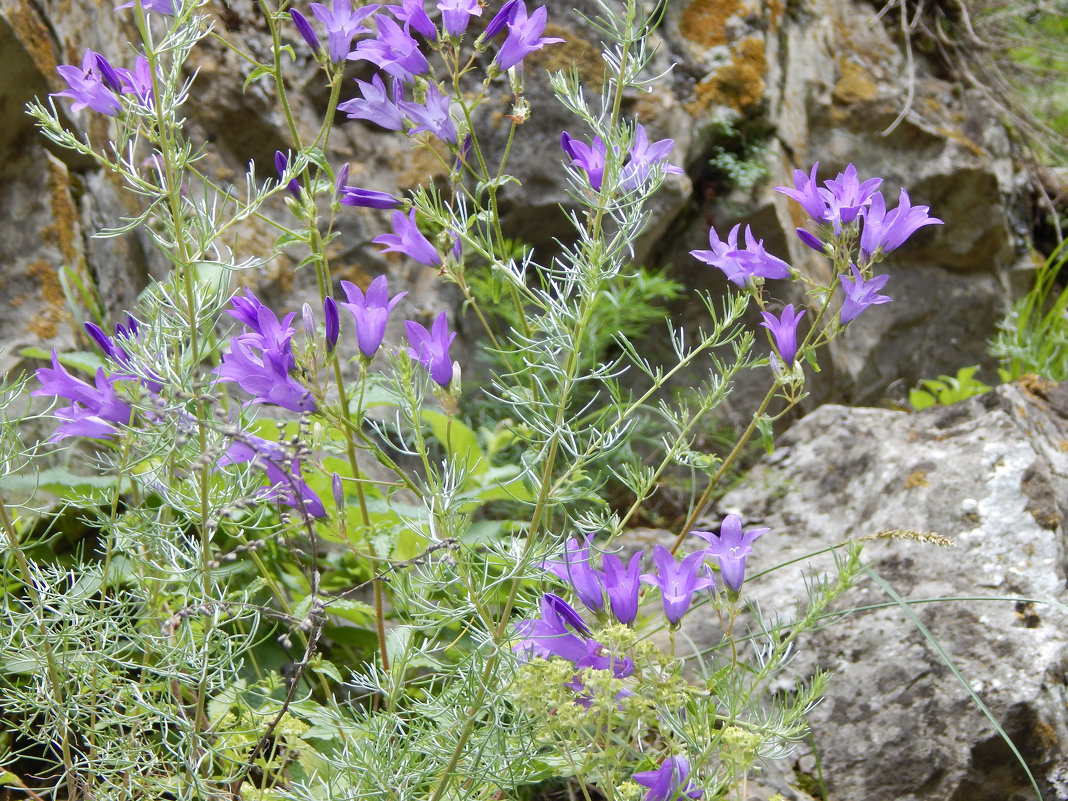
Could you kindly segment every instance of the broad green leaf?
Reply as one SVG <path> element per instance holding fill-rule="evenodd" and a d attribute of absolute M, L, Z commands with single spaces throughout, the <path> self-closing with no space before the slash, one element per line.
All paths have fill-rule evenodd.
<path fill-rule="evenodd" d="M 81 351 L 72 351 L 74 352 L 58 353 L 58 358 L 61 364 L 69 368 L 74 369 L 94 377 L 98 369 L 104 366 L 103 360 L 96 353 Z M 50 362 L 51 358 L 51 351 L 35 346 L 30 346 L 18 351 L 21 357 L 39 359 Z"/>
<path fill-rule="evenodd" d="M 477 476 L 485 472 L 489 467 L 488 461 L 479 446 L 477 434 L 466 425 L 455 418 L 433 410 L 424 410 L 421 415 L 430 427 L 436 439 L 445 446 L 451 458 L 460 464 L 471 477 Z"/>

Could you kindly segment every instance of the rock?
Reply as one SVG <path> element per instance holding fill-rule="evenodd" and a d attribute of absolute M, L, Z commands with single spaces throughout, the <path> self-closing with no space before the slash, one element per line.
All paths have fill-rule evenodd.
<path fill-rule="evenodd" d="M 863 554 L 874 571 L 906 599 L 1023 754 L 1047 799 L 1068 799 L 1068 716 L 1065 709 L 1068 650 L 1064 535 L 1068 501 L 1068 387 L 1034 381 L 1003 386 L 965 402 L 915 413 L 824 405 L 791 428 L 774 452 L 723 498 L 717 511 L 739 513 L 750 525 L 770 526 L 747 565 L 749 576 L 848 539 L 868 539 Z M 810 716 L 816 748 L 830 797 L 871 801 L 958 801 L 1035 798 L 1014 756 L 936 650 L 875 582 L 864 579 L 842 599 L 841 609 L 866 608 L 802 638 L 794 670 L 807 676 L 817 665 L 834 673 L 827 697 Z M 805 572 L 834 569 L 827 556 L 778 569 L 746 584 L 744 590 L 765 612 L 790 619 L 789 599 L 801 596 Z M 718 641 L 719 633 L 709 621 L 695 621 L 689 632 L 698 644 Z M 815 773 L 810 749 L 802 747 L 795 760 L 795 774 Z M 951 548 L 922 543 L 933 535 L 952 539 Z"/>

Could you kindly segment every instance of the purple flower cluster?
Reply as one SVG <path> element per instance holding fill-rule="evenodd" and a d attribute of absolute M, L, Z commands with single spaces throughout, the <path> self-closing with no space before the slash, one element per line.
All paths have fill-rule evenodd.
<path fill-rule="evenodd" d="M 234 464 L 251 463 L 264 470 L 271 485 L 262 492 L 263 498 L 283 503 L 290 507 L 302 510 L 312 517 L 326 517 L 326 512 L 321 500 L 303 479 L 299 459 L 279 444 L 245 433 L 229 447 L 225 455 L 217 461 L 217 466 L 222 467 Z"/>
<path fill-rule="evenodd" d="M 655 166 L 661 166 L 664 172 L 670 174 L 683 174 L 682 168 L 666 163 L 673 145 L 673 139 L 665 139 L 650 143 L 644 127 L 637 122 L 633 144 L 623 160 L 620 177 L 620 186 L 626 190 L 633 190 L 647 181 Z M 561 145 L 575 167 L 584 170 L 592 190 L 599 192 L 602 187 L 608 152 L 607 147 L 600 137 L 595 136 L 591 145 L 571 137 L 565 130 L 561 135 Z"/>
<path fill-rule="evenodd" d="M 726 241 L 720 239 L 714 227 L 709 231 L 710 250 L 695 250 L 690 253 L 697 259 L 720 269 L 729 281 L 743 287 L 753 278 L 780 279 L 791 277 L 790 265 L 778 258 L 766 252 L 762 241 L 754 238 L 748 225 L 745 229 L 745 247 L 739 247 L 738 241 L 739 223 L 731 230 Z"/>
<path fill-rule="evenodd" d="M 221 381 L 236 383 L 253 397 L 249 404 L 272 404 L 297 412 L 314 412 L 317 406 L 309 391 L 293 377 L 297 365 L 291 341 L 296 331 L 289 325 L 296 314 L 291 313 L 280 321 L 273 311 L 262 303 L 249 289 L 244 297 L 233 297 L 230 314 L 246 326 L 244 332 L 231 338 L 229 351 L 223 355 L 221 365 L 215 370 Z"/>
<path fill-rule="evenodd" d="M 441 31 L 429 17 L 421 0 L 404 0 L 400 5 L 369 5 L 354 10 L 349 0 L 335 0 L 333 7 L 311 3 L 312 13 L 327 35 L 327 55 L 332 62 L 367 61 L 377 69 L 370 82 L 356 80 L 361 95 L 338 105 L 351 119 L 364 119 L 388 130 L 405 131 L 412 137 L 425 132 L 456 148 L 461 137 L 451 111 L 452 97 L 433 80 L 417 90 L 416 82 L 430 73 L 430 64 L 418 38 L 432 43 L 444 38 L 459 40 L 474 17 L 482 16 L 484 4 L 478 0 L 440 0 L 436 7 L 440 13 Z M 528 15 L 524 0 L 511 0 L 503 5 L 476 41 L 476 49 L 483 49 L 501 34 L 507 34 L 492 63 L 498 72 L 520 66 L 527 55 L 562 39 L 541 36 L 546 24 L 547 9 L 540 7 Z M 316 54 L 323 52 L 313 24 L 299 10 L 289 10 L 298 33 Z M 383 76 L 388 76 L 392 84 L 388 91 Z"/>
<path fill-rule="evenodd" d="M 138 55 L 133 70 L 113 67 L 104 56 L 86 49 L 81 67 L 60 64 L 56 69 L 67 83 L 69 88 L 51 95 L 74 100 L 70 109 L 75 112 L 87 108 L 109 116 L 117 116 L 122 110 L 121 94 L 133 95 L 139 104 L 150 107 L 153 101 L 151 68 L 145 56 Z"/>
<path fill-rule="evenodd" d="M 719 534 L 703 531 L 691 532 L 706 541 L 709 546 L 677 560 L 668 549 L 660 545 L 654 547 L 653 560 L 657 571 L 641 574 L 642 553 L 635 553 L 625 568 L 619 556 L 605 552 L 601 558 L 601 570 L 594 566 L 591 538 L 568 538 L 561 558 L 545 561 L 542 567 L 567 583 L 581 603 L 594 613 L 601 614 L 606 611 L 606 602 L 616 620 L 626 625 L 632 625 L 637 617 L 642 583 L 660 589 L 665 616 L 672 625 L 677 624 L 688 610 L 697 591 L 705 589 L 715 590 L 715 580 L 706 563 L 710 558 L 718 561 L 723 581 L 729 589 L 738 592 L 744 579 L 745 558 L 752 553 L 751 543 L 768 529 L 751 529 L 743 534 L 740 517 L 728 514 L 722 522 Z"/>
<path fill-rule="evenodd" d="M 861 228 L 861 254 L 868 262 L 880 254 L 889 252 L 901 246 L 909 237 L 923 226 L 941 224 L 942 220 L 930 216 L 928 206 L 912 206 L 907 190 L 902 189 L 899 198 L 899 205 L 891 211 L 887 212 L 885 199 L 879 189 L 883 179 L 873 178 L 860 182 L 854 165 L 850 164 L 834 179 L 828 180 L 820 187 L 817 180 L 818 161 L 807 174 L 800 170 L 794 170 L 794 187 L 777 187 L 776 190 L 796 200 L 817 223 L 829 225 L 835 236 L 843 231 L 843 227 L 858 222 Z M 798 234 L 803 241 L 819 250 L 825 250 L 825 241 L 800 228 Z"/>
<path fill-rule="evenodd" d="M 114 386 L 115 382 L 130 377 L 121 375 L 108 377 L 103 368 L 98 368 L 93 386 L 71 375 L 61 364 L 54 349 L 51 354 L 52 368 L 40 368 L 35 373 L 42 386 L 30 394 L 37 396 L 63 397 L 73 402 L 70 406 L 56 410 L 55 415 L 63 423 L 48 440 L 53 442 L 72 436 L 79 436 L 107 440 L 119 433 L 119 426 L 130 426 L 133 414 L 132 407 L 118 396 Z"/>

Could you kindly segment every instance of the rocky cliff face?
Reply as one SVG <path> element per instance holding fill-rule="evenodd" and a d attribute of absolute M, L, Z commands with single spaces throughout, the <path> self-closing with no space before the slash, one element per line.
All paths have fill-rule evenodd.
<path fill-rule="evenodd" d="M 771 188 L 789 182 L 792 170 L 820 160 L 822 174 L 832 175 L 852 161 L 864 175 L 884 175 L 889 197 L 902 185 L 947 222 L 892 259 L 889 290 L 897 302 L 864 317 L 832 351 L 812 400 L 879 401 L 892 385 L 986 361 L 984 343 L 1006 305 L 1019 263 L 1013 208 L 1020 189 L 1005 131 L 982 101 L 935 75 L 921 60 L 908 63 L 889 19 L 874 20 L 877 6 L 857 0 L 683 0 L 666 4 L 657 66 L 674 69 L 645 94 L 629 97 L 627 111 L 646 124 L 651 136 L 675 138 L 674 160 L 688 171 L 668 184 L 636 259 L 652 267 L 666 264 L 689 285 L 723 290 L 722 278 L 687 255 L 690 249 L 706 247 L 708 228 L 751 222 L 771 251 L 816 274 L 827 266 L 792 236 L 800 210 Z M 10 368 L 24 345 L 70 346 L 73 332 L 56 271 L 63 266 L 93 285 L 113 314 L 132 305 L 150 270 L 159 270 L 142 238 L 91 239 L 95 232 L 135 209 L 135 201 L 90 162 L 62 154 L 52 157 L 21 109 L 27 99 L 60 89 L 55 65 L 79 62 L 85 47 L 123 59 L 128 53 L 124 18 L 88 0 L 45 2 L 0 1 L 0 141 L 8 155 L 1 168 L 6 188 L 0 235 L 0 292 L 11 310 L 0 323 L 0 368 Z M 510 234 L 546 248 L 566 229 L 559 205 L 569 202 L 561 180 L 559 131 L 575 124 L 550 95 L 543 71 L 574 65 L 595 89 L 600 71 L 596 32 L 582 21 L 572 0 L 550 0 L 551 33 L 568 41 L 535 56 L 526 80 L 534 117 L 522 128 L 513 168 L 524 184 L 506 200 L 505 221 Z M 207 43 L 189 65 L 198 72 L 188 109 L 191 134 L 212 146 L 208 172 L 223 182 L 241 174 L 251 158 L 268 174 L 273 153 L 291 142 L 267 83 L 241 88 L 249 68 L 220 46 Z M 352 164 L 353 182 L 391 192 L 434 180 L 434 162 L 366 123 L 345 121 L 331 141 L 331 162 Z M 335 254 L 339 277 L 360 281 L 386 270 L 428 299 L 441 290 L 434 277 L 399 259 L 381 257 L 369 241 L 388 226 L 388 215 L 347 210 Z M 216 17 L 216 28 L 254 53 L 267 53 L 266 31 L 253 2 L 238 0 L 223 5 L 211 0 L 204 8 Z M 298 124 L 312 130 L 327 99 L 315 67 L 298 44 L 290 78 Z M 288 295 L 295 308 L 311 278 L 294 272 L 290 253 L 245 278 L 279 301 Z M 709 162 L 717 152 L 737 153 L 744 143 L 742 157 L 758 163 L 767 175 L 745 191 L 735 190 Z M 250 221 L 234 240 L 247 255 L 269 255 L 270 232 Z M 68 117 L 71 125 L 105 141 L 110 120 L 82 112 Z M 507 97 L 485 125 L 507 112 Z"/>
<path fill-rule="evenodd" d="M 1068 799 L 1068 636 L 1066 630 L 1065 518 L 1068 513 L 1068 389 L 1031 381 L 1005 386 L 970 401 L 913 414 L 825 405 L 799 422 L 783 438 L 778 449 L 720 502 L 720 511 L 738 513 L 750 524 L 770 527 L 748 567 L 751 575 L 786 563 L 743 587 L 765 613 L 792 614 L 783 604 L 801 594 L 805 572 L 832 569 L 829 557 L 790 565 L 789 561 L 853 538 L 871 538 L 863 553 L 878 578 L 864 580 L 846 596 L 840 610 L 850 615 L 833 621 L 800 644 L 795 668 L 803 677 L 819 666 L 834 673 L 827 699 L 811 714 L 815 750 L 803 746 L 794 765 L 795 775 L 769 777 L 785 794 L 816 775 L 816 755 L 831 798 L 878 801 L 988 801 L 1036 797 L 1018 761 L 962 682 L 967 682 L 1015 744 L 1048 799 Z M 698 646 L 719 640 L 716 624 L 710 619 L 690 630 Z M 910 603 L 911 619 L 880 581 Z"/>

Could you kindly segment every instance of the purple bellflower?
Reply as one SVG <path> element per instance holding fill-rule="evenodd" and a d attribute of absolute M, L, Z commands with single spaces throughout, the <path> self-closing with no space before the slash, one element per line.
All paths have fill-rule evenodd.
<path fill-rule="evenodd" d="M 697 799 L 703 797 L 703 791 L 696 788 L 693 783 L 688 781 L 691 771 L 688 760 L 682 756 L 672 756 L 665 760 L 658 770 L 641 772 L 633 774 L 634 781 L 648 789 L 642 801 L 676 801 L 681 796 L 692 799 Z"/>
<path fill-rule="evenodd" d="M 308 390 L 291 376 L 297 365 L 290 344 L 295 331 L 290 325 L 295 314 L 290 314 L 280 321 L 271 309 L 262 304 L 250 290 L 246 289 L 246 297 L 234 297 L 231 301 L 233 308 L 229 313 L 244 324 L 249 330 L 231 338 L 230 351 L 223 355 L 221 364 L 215 370 L 221 381 L 234 382 L 255 398 L 248 403 L 265 403 L 277 405 L 295 412 L 308 412 L 316 410 L 316 405 Z"/>
<path fill-rule="evenodd" d="M 326 517 L 326 511 L 319 497 L 303 479 L 299 460 L 278 444 L 250 434 L 244 434 L 240 441 L 235 441 L 217 462 L 218 467 L 251 462 L 263 469 L 272 485 L 263 492 L 263 497 L 281 502 L 293 508 L 302 509 L 311 517 Z"/>
<path fill-rule="evenodd" d="M 623 165 L 620 181 L 623 188 L 627 190 L 635 189 L 647 180 L 654 165 L 664 164 L 663 169 L 666 174 L 684 174 L 680 167 L 665 163 L 674 144 L 672 139 L 663 139 L 650 144 L 644 128 L 639 122 L 636 126 L 634 142 L 629 152 L 627 162 Z"/>
<path fill-rule="evenodd" d="M 122 93 L 133 95 L 140 105 L 151 108 L 153 104 L 153 84 L 150 64 L 145 56 L 139 54 L 135 60 L 134 70 L 120 68 L 116 70 L 120 79 Z"/>
<path fill-rule="evenodd" d="M 738 592 L 744 580 L 746 557 L 753 553 L 751 545 L 757 538 L 769 531 L 767 527 L 750 529 L 743 534 L 741 520 L 737 515 L 729 514 L 722 521 L 719 534 L 705 531 L 696 531 L 690 532 L 709 542 L 710 546 L 705 552 L 708 557 L 715 556 L 718 560 L 723 581 L 733 592 Z"/>
<path fill-rule="evenodd" d="M 174 16 L 181 8 L 181 4 L 180 0 L 141 0 L 142 7 L 146 12 L 153 11 L 168 16 Z M 132 0 L 122 5 L 115 7 L 115 11 L 136 7 L 136 0 Z"/>
<path fill-rule="evenodd" d="M 313 412 L 317 407 L 308 390 L 290 375 L 292 355 L 289 351 L 264 350 L 259 352 L 238 337 L 231 339 L 231 350 L 223 355 L 222 362 L 215 370 L 221 381 L 237 383 L 243 390 L 255 397 L 248 404 L 272 404 L 297 412 Z"/>
<path fill-rule="evenodd" d="M 341 281 L 341 287 L 349 300 L 341 304 L 352 314 L 357 330 L 357 340 L 361 353 L 368 359 L 373 358 L 383 340 L 389 315 L 393 309 L 408 292 L 402 292 L 389 299 L 387 279 L 384 274 L 375 278 L 370 284 L 365 294 L 360 288 L 348 281 Z"/>
<path fill-rule="evenodd" d="M 775 190 L 796 200 L 813 219 L 822 223 L 828 221 L 828 213 L 827 202 L 820 190 L 816 176 L 819 164 L 818 160 L 813 164 L 810 175 L 796 169 L 793 174 L 794 188 L 782 186 L 774 188 Z"/>
<path fill-rule="evenodd" d="M 404 205 L 404 201 L 388 193 L 374 190 L 351 186 L 341 184 L 338 190 L 339 201 L 344 205 L 377 209 L 398 209 Z"/>
<path fill-rule="evenodd" d="M 47 396 L 62 397 L 72 401 L 72 405 L 55 411 L 54 416 L 64 422 L 48 440 L 53 442 L 72 436 L 80 436 L 98 439 L 109 439 L 119 432 L 118 426 L 130 426 L 133 413 L 131 407 L 117 396 L 113 384 L 123 376 L 109 378 L 102 368 L 98 369 L 95 378 L 95 387 L 71 375 L 60 363 L 54 348 L 51 354 L 52 368 L 41 368 L 36 371 L 36 375 L 41 384 L 40 388 L 30 393 L 35 396 Z"/>
<path fill-rule="evenodd" d="M 804 228 L 796 228 L 795 232 L 799 240 L 808 247 L 820 253 L 827 253 L 828 250 L 825 244 L 816 236 Z"/>
<path fill-rule="evenodd" d="M 337 107 L 351 119 L 363 119 L 374 123 L 387 130 L 402 131 L 406 124 L 398 105 L 402 100 L 402 87 L 399 81 L 393 82 L 392 93 L 387 93 L 382 76 L 375 74 L 369 83 L 357 79 L 356 83 L 360 88 L 362 96 L 340 103 Z"/>
<path fill-rule="evenodd" d="M 854 164 L 849 164 L 835 179 L 826 181 L 825 186 L 821 193 L 827 202 L 827 219 L 835 225 L 835 231 L 839 230 L 840 224 L 848 224 L 854 221 L 863 209 L 869 205 L 882 182 L 882 178 L 872 178 L 860 183 L 857 174 Z"/>
<path fill-rule="evenodd" d="M 275 167 L 280 177 L 284 179 L 284 174 L 288 168 L 289 162 L 288 156 L 280 151 L 276 151 L 274 158 Z M 287 188 L 290 193 L 300 199 L 301 193 L 300 186 L 295 176 L 287 184 Z"/>
<path fill-rule="evenodd" d="M 348 60 L 368 60 L 387 73 L 406 84 L 412 83 L 416 76 L 425 74 L 429 69 L 429 64 L 418 48 L 418 44 L 410 35 L 407 28 L 402 28 L 388 16 L 378 15 L 376 19 L 379 33 L 378 37 L 362 40 L 357 44 L 356 49 L 347 55 Z"/>
<path fill-rule="evenodd" d="M 574 166 L 585 171 L 587 178 L 592 189 L 599 192 L 602 186 L 607 154 L 607 149 L 600 137 L 595 137 L 592 146 L 571 137 L 566 131 L 561 133 L 561 144 L 565 152 L 571 159 Z"/>
<path fill-rule="evenodd" d="M 600 573 L 591 566 L 590 543 L 589 537 L 584 538 L 583 544 L 576 538 L 572 537 L 567 540 L 562 559 L 546 561 L 542 565 L 543 569 L 554 574 L 571 585 L 579 599 L 586 607 L 595 612 L 600 611 L 604 605 L 604 592 Z"/>
<path fill-rule="evenodd" d="M 508 34 L 496 58 L 497 67 L 503 71 L 520 64 L 526 56 L 548 44 L 564 42 L 560 37 L 541 37 L 546 24 L 547 12 L 544 6 L 539 7 L 528 16 L 525 3 L 520 0 L 512 9 L 510 17 L 507 21 Z"/>
<path fill-rule="evenodd" d="M 479 0 L 440 0 L 436 6 L 442 13 L 442 19 L 446 30 L 452 37 L 460 37 L 466 29 L 472 16 L 481 16 L 482 10 Z"/>
<path fill-rule="evenodd" d="M 603 584 L 608 596 L 613 614 L 619 622 L 629 626 L 636 619 L 641 585 L 641 567 L 642 555 L 640 551 L 632 556 L 628 565 L 625 569 L 618 554 L 605 553 L 602 558 L 603 571 L 602 576 Z"/>
<path fill-rule="evenodd" d="M 941 225 L 943 221 L 929 215 L 929 207 L 921 205 L 913 206 L 906 190 L 901 188 L 898 207 L 888 212 L 885 209 L 885 201 L 881 193 L 877 193 L 872 197 L 870 206 L 863 210 L 863 226 L 860 245 L 862 253 L 868 258 L 880 253 L 889 252 L 899 247 L 914 233 L 920 228 L 927 225 Z"/>
<path fill-rule="evenodd" d="M 845 325 L 854 319 L 869 306 L 891 302 L 891 297 L 878 294 L 888 281 L 889 275 L 879 275 L 865 281 L 861 272 L 855 265 L 851 265 L 852 280 L 844 275 L 840 278 L 845 298 L 839 314 L 841 323 Z"/>
<path fill-rule="evenodd" d="M 398 20 L 416 31 L 429 41 L 434 42 L 437 38 L 437 28 L 426 12 L 423 0 L 402 0 L 401 5 L 385 6 Z"/>
<path fill-rule="evenodd" d="M 318 57 L 321 51 L 321 46 L 314 29 L 305 16 L 298 10 L 294 8 L 289 12 L 294 25 L 299 33 L 311 50 L 314 55 Z"/>
<path fill-rule="evenodd" d="M 510 21 L 516 9 L 523 0 L 508 0 L 501 8 L 486 27 L 481 37 L 485 41 L 492 39 L 504 31 Z"/>
<path fill-rule="evenodd" d="M 417 360 L 424 365 L 433 381 L 444 389 L 448 389 L 453 377 L 453 365 L 449 355 L 449 349 L 456 336 L 455 332 L 449 332 L 446 312 L 442 311 L 435 320 L 429 333 L 422 325 L 412 321 L 405 321 L 405 327 L 410 345 L 407 351 L 410 357 Z"/>
<path fill-rule="evenodd" d="M 100 67 L 103 57 L 91 50 L 86 49 L 81 67 L 60 64 L 56 69 L 68 85 L 69 89 L 51 94 L 57 97 L 66 97 L 74 101 L 71 105 L 71 110 L 77 112 L 87 107 L 104 115 L 115 116 L 122 110 L 122 104 L 116 93 L 118 89 L 112 89 L 106 84 Z M 109 76 L 115 72 L 108 64 Z"/>
<path fill-rule="evenodd" d="M 332 353 L 337 343 L 340 332 L 340 323 L 338 313 L 337 303 L 333 298 L 328 296 L 324 301 L 324 320 L 327 352 Z"/>
<path fill-rule="evenodd" d="M 755 240 L 747 224 L 745 232 L 745 249 L 739 249 L 737 241 L 740 224 L 734 226 L 725 242 L 720 239 L 714 228 L 710 228 L 709 237 L 711 250 L 698 250 L 690 251 L 691 255 L 701 261 L 716 267 L 724 273 L 728 280 L 742 287 L 752 278 L 760 277 L 770 279 L 789 278 L 791 269 L 787 263 L 765 251 L 762 240 Z"/>
<path fill-rule="evenodd" d="M 421 264 L 432 267 L 440 267 L 443 261 L 437 251 L 427 238 L 419 231 L 416 221 L 416 211 L 413 207 L 407 216 L 403 212 L 395 211 L 392 218 L 394 233 L 380 235 L 371 240 L 375 243 L 385 245 L 383 252 L 397 252 L 405 254 Z"/>
<path fill-rule="evenodd" d="M 586 658 L 589 652 L 585 643 L 590 631 L 576 610 L 555 594 L 547 593 L 540 600 L 541 618 L 519 621 L 514 628 L 521 639 L 513 648 L 529 657 L 539 657 L 547 659 L 554 654 L 574 663 Z"/>
<path fill-rule="evenodd" d="M 657 574 L 645 574 L 641 576 L 643 582 L 660 588 L 666 617 L 672 625 L 676 625 L 689 608 L 694 593 L 698 590 L 715 586 L 714 578 L 710 575 L 697 576 L 704 563 L 705 552 L 701 551 L 689 554 L 679 564 L 668 549 L 661 545 L 656 545 L 653 558 L 657 568 Z"/>
<path fill-rule="evenodd" d="M 425 103 L 421 104 L 413 101 L 402 101 L 398 104 L 400 109 L 414 125 L 408 132 L 409 136 L 414 136 L 419 133 L 426 132 L 449 144 L 455 144 L 459 136 L 450 112 L 451 97 L 441 91 L 435 83 L 431 83 L 426 92 Z"/>
<path fill-rule="evenodd" d="M 574 662 L 576 668 L 580 670 L 588 668 L 595 670 L 611 670 L 616 679 L 626 678 L 634 673 L 634 661 L 628 657 L 615 655 L 595 640 L 590 639 L 585 642 L 587 652 L 585 656 Z M 576 677 L 575 681 L 567 686 L 580 692 L 585 689 L 580 680 Z"/>
<path fill-rule="evenodd" d="M 765 311 L 761 313 L 764 319 L 763 326 L 767 328 L 773 337 L 778 354 L 786 368 L 792 367 L 797 351 L 797 330 L 799 322 L 805 311 L 795 312 L 793 304 L 786 305 L 778 319 L 773 313 Z"/>
<path fill-rule="evenodd" d="M 332 62 L 341 63 L 346 59 L 351 48 L 353 38 L 358 35 L 372 32 L 361 23 L 380 9 L 378 5 L 369 5 L 353 10 L 350 0 L 334 0 L 333 7 L 314 2 L 310 4 L 313 14 L 325 27 L 327 32 L 328 52 Z"/>

